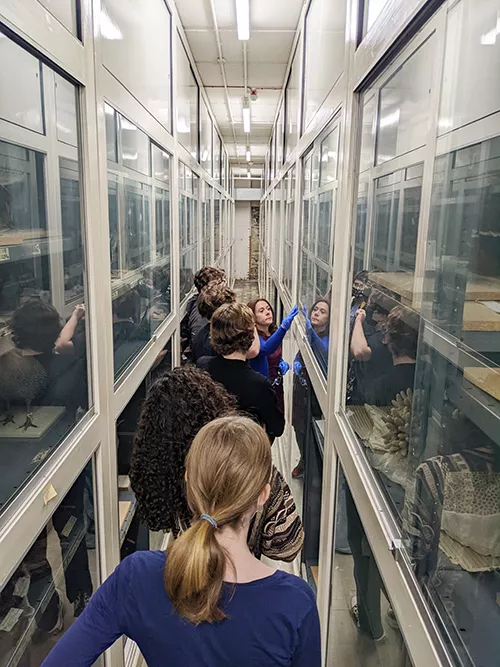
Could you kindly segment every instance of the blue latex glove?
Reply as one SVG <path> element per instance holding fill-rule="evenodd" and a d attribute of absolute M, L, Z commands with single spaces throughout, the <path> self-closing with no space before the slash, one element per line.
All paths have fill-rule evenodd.
<path fill-rule="evenodd" d="M 283 376 L 289 371 L 290 367 L 288 363 L 282 359 L 279 364 L 278 367 L 279 371 L 280 371 L 282 376 Z"/>
<path fill-rule="evenodd" d="M 313 331 L 311 320 L 309 319 L 307 311 L 307 308 L 304 304 L 302 311 L 303 314 L 305 318 L 306 332 L 307 333 L 311 333 L 309 332 Z"/>
<path fill-rule="evenodd" d="M 289 330 L 291 326 L 293 321 L 297 315 L 299 311 L 297 306 L 294 306 L 294 307 L 290 312 L 283 320 L 281 324 L 282 327 L 287 331 Z"/>
<path fill-rule="evenodd" d="M 302 370 L 302 364 L 300 361 L 296 360 L 295 360 L 293 364 L 293 371 L 295 375 L 299 376 Z"/>

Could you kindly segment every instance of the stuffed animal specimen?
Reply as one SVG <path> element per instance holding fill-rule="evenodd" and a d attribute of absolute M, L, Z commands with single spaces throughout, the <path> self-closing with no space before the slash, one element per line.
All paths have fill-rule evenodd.
<path fill-rule="evenodd" d="M 11 403 L 25 402 L 27 413 L 25 422 L 17 428 L 27 431 L 30 426 L 36 428 L 31 410 L 33 400 L 43 392 L 47 386 L 49 379 L 48 373 L 34 355 L 24 355 L 23 350 L 15 348 L 0 357 L 0 397 L 5 403 L 7 407 L 7 415 L 0 424 L 15 423 L 14 417 L 11 408 Z"/>

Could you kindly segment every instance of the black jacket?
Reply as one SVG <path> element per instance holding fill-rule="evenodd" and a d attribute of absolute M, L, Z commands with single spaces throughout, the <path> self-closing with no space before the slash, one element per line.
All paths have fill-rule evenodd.
<path fill-rule="evenodd" d="M 191 352 L 192 361 L 196 363 L 201 357 L 214 357 L 216 354 L 212 347 L 210 339 L 210 323 L 208 323 L 200 329 L 196 335 L 192 343 Z"/>
<path fill-rule="evenodd" d="M 278 409 L 276 396 L 268 379 L 256 371 L 252 370 L 248 362 L 240 360 L 228 360 L 221 356 L 200 358 L 197 363 L 198 367 L 208 372 L 215 381 L 223 385 L 227 391 L 235 396 L 238 402 L 239 409 L 259 421 L 265 428 L 270 438 L 282 436 L 285 424 L 284 414 Z"/>

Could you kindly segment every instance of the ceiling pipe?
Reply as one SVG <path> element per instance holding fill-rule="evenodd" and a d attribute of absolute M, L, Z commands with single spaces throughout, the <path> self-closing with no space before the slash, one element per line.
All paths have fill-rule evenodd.
<path fill-rule="evenodd" d="M 231 125 L 236 155 L 238 161 L 238 165 L 240 165 L 240 159 L 238 153 L 238 147 L 235 129 L 235 125 L 229 97 L 229 93 L 225 68 L 225 60 L 223 56 L 222 46 L 216 14 L 215 4 L 215 0 L 210 0 L 212 19 L 218 54 L 218 61 L 225 91 L 226 103 L 228 114 Z"/>

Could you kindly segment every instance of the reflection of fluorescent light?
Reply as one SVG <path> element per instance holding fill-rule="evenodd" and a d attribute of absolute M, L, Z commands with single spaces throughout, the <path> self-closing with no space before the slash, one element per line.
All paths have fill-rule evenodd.
<path fill-rule="evenodd" d="M 208 158 L 209 154 L 208 150 L 204 150 L 201 157 L 201 161 L 204 162 L 208 161 Z"/>
<path fill-rule="evenodd" d="M 123 152 L 122 155 L 122 159 L 125 160 L 133 161 L 137 161 L 138 157 L 138 153 L 137 152 L 132 154 L 133 153 L 127 153 Z"/>
<path fill-rule="evenodd" d="M 448 130 L 453 128 L 453 119 L 448 117 L 443 117 L 439 119 L 438 124 L 439 128 L 443 130 Z"/>
<path fill-rule="evenodd" d="M 180 133 L 184 134 L 184 133 L 188 134 L 191 130 L 190 125 L 187 119 L 182 115 L 178 114 L 177 119 L 177 132 Z"/>
<path fill-rule="evenodd" d="M 123 35 L 118 27 L 112 20 L 109 16 L 104 8 L 102 8 L 100 14 L 100 26 L 101 34 L 105 39 L 112 40 L 123 40 Z"/>
<path fill-rule="evenodd" d="M 380 128 L 386 127 L 394 125 L 398 123 L 400 118 L 400 109 L 397 109 L 396 111 L 381 118 L 380 121 Z"/>
<path fill-rule="evenodd" d="M 496 41 L 497 33 L 498 35 L 496 28 L 492 30 L 491 30 L 487 33 L 481 35 L 481 40 L 480 40 L 482 45 L 495 45 Z"/>
<path fill-rule="evenodd" d="M 250 162 L 251 160 L 251 152 L 248 148 L 246 151 L 246 158 L 247 162 Z"/>
<path fill-rule="evenodd" d="M 137 127 L 126 119 L 127 118 L 122 117 L 121 120 L 122 129 L 124 129 L 128 131 L 137 131 Z"/>
<path fill-rule="evenodd" d="M 251 172 L 249 169 L 247 172 L 247 178 L 249 178 L 250 180 L 251 176 Z"/>
<path fill-rule="evenodd" d="M 497 36 L 500 34 L 500 13 L 497 14 L 497 19 L 495 27 L 491 30 L 481 35 L 480 42 L 483 45 L 495 45 Z"/>
<path fill-rule="evenodd" d="M 243 124 L 244 132 L 248 134 L 249 134 L 251 130 L 251 126 L 250 109 L 247 102 L 247 106 L 243 106 Z"/>
<path fill-rule="evenodd" d="M 249 40 L 250 36 L 250 27 L 249 4 L 249 0 L 236 0 L 236 13 L 237 25 L 238 39 L 244 41 Z"/>

